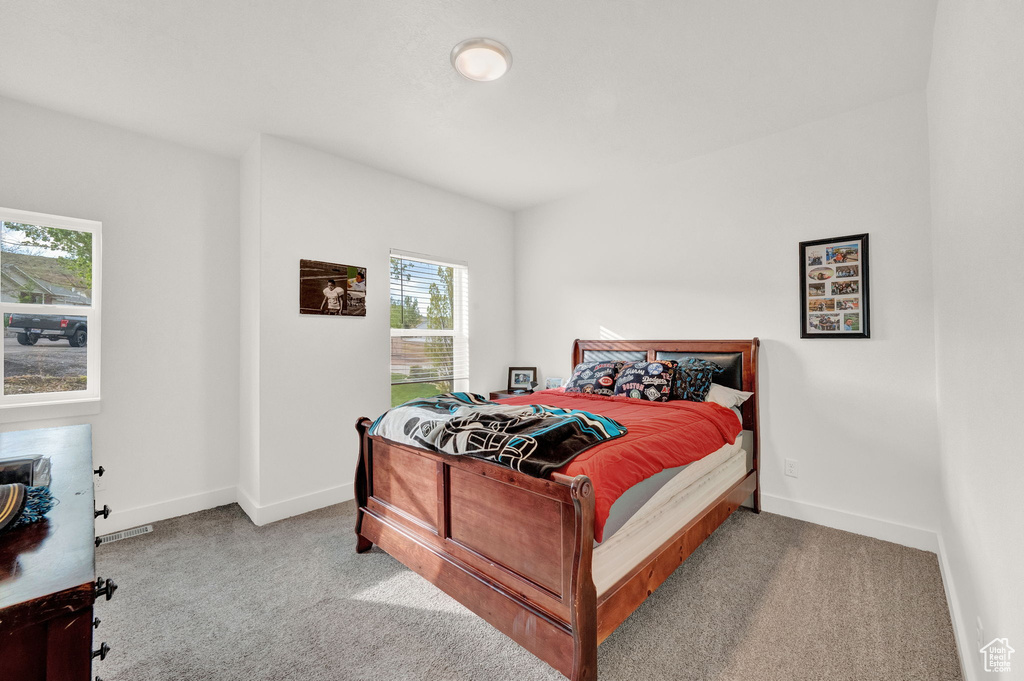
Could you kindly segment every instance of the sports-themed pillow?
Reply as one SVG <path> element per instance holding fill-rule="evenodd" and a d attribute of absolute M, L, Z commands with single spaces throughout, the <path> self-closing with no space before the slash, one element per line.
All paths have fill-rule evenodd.
<path fill-rule="evenodd" d="M 613 396 L 616 375 L 622 363 L 611 361 L 591 361 L 578 364 L 565 388 L 565 392 L 570 393 L 574 392 L 608 396 Z"/>
<path fill-rule="evenodd" d="M 725 371 L 722 367 L 711 361 L 692 357 L 679 359 L 674 388 L 672 392 L 672 398 L 698 402 L 704 402 L 712 383 L 714 375 Z"/>
<path fill-rule="evenodd" d="M 622 365 L 616 378 L 614 394 L 627 396 L 636 399 L 642 399 L 655 402 L 666 401 L 670 398 L 673 381 L 676 369 L 676 362 L 669 360 L 627 362 Z"/>

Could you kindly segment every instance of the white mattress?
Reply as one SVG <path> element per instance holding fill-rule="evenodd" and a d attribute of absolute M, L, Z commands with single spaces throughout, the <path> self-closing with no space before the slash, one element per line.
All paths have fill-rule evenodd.
<path fill-rule="evenodd" d="M 593 577 L 598 595 L 610 588 L 636 565 L 637 560 L 648 555 L 671 538 L 675 533 L 733 485 L 744 478 L 749 471 L 748 454 L 742 447 L 743 438 L 737 438 L 735 445 L 726 445 L 704 458 L 687 466 L 662 487 L 617 531 L 594 549 L 593 562 Z"/>
<path fill-rule="evenodd" d="M 750 431 L 743 431 L 732 445 L 727 444 L 705 457 L 693 463 L 678 467 L 666 469 L 629 488 L 612 506 L 604 526 L 603 539 L 607 541 L 664 486 L 671 480 L 679 479 L 674 483 L 679 486 L 686 486 L 726 460 L 743 446 L 744 439 L 751 435 Z"/>

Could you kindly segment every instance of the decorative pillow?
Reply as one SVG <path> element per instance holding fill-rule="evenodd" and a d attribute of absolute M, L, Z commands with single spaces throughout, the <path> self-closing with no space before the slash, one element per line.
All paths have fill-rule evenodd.
<path fill-rule="evenodd" d="M 625 395 L 632 398 L 656 402 L 667 401 L 670 397 L 676 369 L 676 362 L 671 360 L 660 360 L 651 362 L 645 361 L 627 362 L 622 365 L 616 378 L 614 395 Z"/>
<path fill-rule="evenodd" d="M 572 376 L 566 385 L 565 392 L 570 393 L 574 392 L 608 396 L 614 395 L 615 378 L 622 363 L 613 361 L 594 361 L 579 363 L 574 370 Z"/>
<path fill-rule="evenodd" d="M 708 394 L 714 375 L 725 371 L 722 367 L 711 361 L 692 357 L 682 358 L 678 363 L 675 383 L 672 393 L 672 398 L 698 402 L 703 402 Z"/>
<path fill-rule="evenodd" d="M 705 398 L 705 402 L 714 402 L 730 409 L 738 407 L 753 395 L 753 393 L 733 389 L 714 383 L 712 383 L 708 392 Z"/>

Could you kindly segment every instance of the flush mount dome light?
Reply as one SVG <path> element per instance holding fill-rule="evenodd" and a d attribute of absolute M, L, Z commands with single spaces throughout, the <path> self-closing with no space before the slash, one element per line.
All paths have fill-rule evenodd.
<path fill-rule="evenodd" d="M 456 45 L 451 54 L 451 62 L 454 68 L 463 76 L 474 81 L 493 81 L 505 74 L 511 66 L 512 60 L 511 54 L 507 47 L 497 41 L 485 38 L 475 38 L 463 41 Z"/>

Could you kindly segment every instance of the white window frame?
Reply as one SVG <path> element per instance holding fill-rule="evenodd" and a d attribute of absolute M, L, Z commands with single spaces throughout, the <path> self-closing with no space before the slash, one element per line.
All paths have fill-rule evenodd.
<path fill-rule="evenodd" d="M 390 328 L 389 338 L 400 337 L 452 336 L 453 340 L 453 351 L 461 345 L 465 348 L 466 356 L 465 365 L 465 376 L 452 376 L 452 390 L 465 392 L 469 391 L 470 373 L 469 350 L 469 322 L 468 318 L 469 302 L 468 263 L 462 261 L 395 249 L 390 249 L 389 266 L 391 258 L 402 258 L 445 267 L 454 267 L 453 282 L 454 299 L 452 303 L 452 330 L 432 329 L 400 329 Z M 391 366 L 391 356 L 389 351 L 389 377 Z M 390 265 L 389 267 L 389 290 L 390 288 Z M 436 382 L 436 379 L 421 382 Z M 399 384 L 388 382 L 391 386 Z"/>
<path fill-rule="evenodd" d="M 0 302 L 0 313 L 86 316 L 88 321 L 87 360 L 87 388 L 83 391 L 10 395 L 3 395 L 4 361 L 0 356 L 0 422 L 75 415 L 79 413 L 95 413 L 99 408 L 55 412 L 55 405 L 98 405 L 101 396 L 100 387 L 102 270 L 101 266 L 102 240 L 102 222 L 14 209 L 0 208 L 0 222 L 13 222 L 92 233 L 92 284 L 90 305 L 55 305 Z M 4 254 L 0 251 L 0 265 Z"/>

